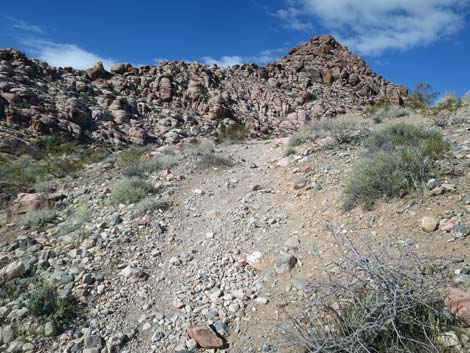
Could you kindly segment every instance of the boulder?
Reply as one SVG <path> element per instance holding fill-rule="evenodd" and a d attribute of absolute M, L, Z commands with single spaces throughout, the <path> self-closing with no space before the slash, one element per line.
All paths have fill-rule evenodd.
<path fill-rule="evenodd" d="M 219 349 L 224 347 L 224 341 L 219 337 L 217 335 L 211 327 L 207 325 L 199 325 L 193 326 L 189 325 L 191 326 L 187 326 L 187 332 L 189 336 L 197 342 L 200 347 L 208 349 Z"/>
<path fill-rule="evenodd" d="M 111 66 L 111 72 L 121 74 L 123 74 L 128 71 L 128 70 L 131 66 L 130 64 L 126 63 L 116 63 Z"/>
<path fill-rule="evenodd" d="M 91 68 L 87 70 L 86 70 L 85 74 L 87 78 L 93 81 L 93 80 L 100 79 L 107 79 L 111 77 L 110 73 L 106 71 L 101 61 L 99 61 Z"/>
<path fill-rule="evenodd" d="M 470 326 L 470 294 L 465 292 L 466 291 L 456 288 L 448 288 L 446 291 L 446 296 L 444 301 L 449 310 L 456 318 L 458 320 L 467 327 Z"/>

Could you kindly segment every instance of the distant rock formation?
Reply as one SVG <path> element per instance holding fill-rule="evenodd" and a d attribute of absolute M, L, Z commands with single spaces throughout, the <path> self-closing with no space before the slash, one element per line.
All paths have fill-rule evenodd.
<path fill-rule="evenodd" d="M 133 67 L 129 64 L 115 64 L 108 73 L 100 62 L 85 72 L 69 68 L 54 68 L 43 62 L 28 58 L 22 53 L 13 49 L 0 50 L 0 133 L 28 138 L 53 134 L 88 142 L 104 143 L 114 146 L 128 143 L 139 144 L 148 143 L 169 144 L 204 135 L 215 135 L 224 127 L 235 124 L 244 124 L 253 136 L 281 135 L 297 129 L 313 119 L 332 117 L 372 103 L 385 101 L 399 105 L 408 92 L 405 87 L 388 82 L 376 73 L 358 56 L 337 42 L 331 35 L 313 37 L 309 42 L 293 49 L 279 61 L 262 66 L 246 64 L 225 68 L 185 62 L 163 62 L 158 66 Z"/>

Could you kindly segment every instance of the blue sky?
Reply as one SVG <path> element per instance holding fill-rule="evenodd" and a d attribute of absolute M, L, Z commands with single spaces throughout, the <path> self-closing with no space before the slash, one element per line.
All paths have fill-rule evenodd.
<path fill-rule="evenodd" d="M 363 56 L 373 69 L 388 79 L 412 88 L 419 82 L 428 82 L 440 93 L 452 91 L 462 96 L 470 87 L 470 0 L 243 0 L 231 1 L 217 0 L 133 1 L 55 1 L 24 0 L 4 2 L 0 15 L 0 47 L 14 47 L 57 66 L 88 67 L 100 59 L 108 66 L 114 62 L 129 62 L 136 65 L 157 63 L 161 60 L 181 60 L 228 65 L 244 62 L 255 62 L 261 65 L 287 54 L 287 50 L 318 34 L 331 33 L 351 49 Z"/>

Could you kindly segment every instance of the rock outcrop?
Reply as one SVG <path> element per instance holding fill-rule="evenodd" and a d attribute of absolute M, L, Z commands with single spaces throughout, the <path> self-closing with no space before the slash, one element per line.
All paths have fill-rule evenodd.
<path fill-rule="evenodd" d="M 106 143 L 114 146 L 129 143 L 174 143 L 201 135 L 216 135 L 221 128 L 236 124 L 244 124 L 253 136 L 278 135 L 297 129 L 312 119 L 329 118 L 377 102 L 387 101 L 399 105 L 408 91 L 404 87 L 390 83 L 377 74 L 359 57 L 340 44 L 332 36 L 324 35 L 313 38 L 305 44 L 293 49 L 282 59 L 262 67 L 252 64 L 237 65 L 227 68 L 182 62 L 163 62 L 158 66 L 144 66 L 137 68 L 127 64 L 115 64 L 108 73 L 100 62 L 88 70 L 81 71 L 70 68 L 54 68 L 43 62 L 28 58 L 22 53 L 13 49 L 0 50 L 0 132 L 10 136 L 15 132 L 27 138 L 53 134 L 89 142 Z"/>

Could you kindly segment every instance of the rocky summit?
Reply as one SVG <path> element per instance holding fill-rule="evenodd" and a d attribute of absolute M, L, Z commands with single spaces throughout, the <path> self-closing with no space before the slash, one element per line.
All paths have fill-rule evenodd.
<path fill-rule="evenodd" d="M 22 53 L 13 49 L 0 50 L 0 122 L 0 136 L 28 138 L 46 135 L 59 135 L 65 138 L 111 145 L 156 143 L 171 144 L 205 135 L 217 135 L 222 129 L 235 125 L 244 125 L 252 136 L 284 135 L 297 129 L 310 120 L 331 117 L 362 108 L 366 105 L 381 102 L 400 104 L 407 95 L 407 88 L 389 82 L 377 74 L 358 56 L 336 41 L 331 35 L 321 35 L 313 38 L 308 42 L 289 51 L 288 55 L 265 66 L 246 64 L 225 68 L 185 62 L 163 62 L 158 66 L 143 66 L 138 68 L 126 63 L 114 64 L 108 73 L 100 62 L 86 71 L 51 67 L 47 63 L 28 58 Z"/>

